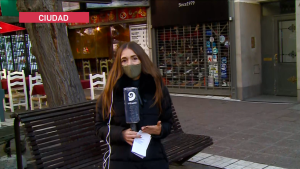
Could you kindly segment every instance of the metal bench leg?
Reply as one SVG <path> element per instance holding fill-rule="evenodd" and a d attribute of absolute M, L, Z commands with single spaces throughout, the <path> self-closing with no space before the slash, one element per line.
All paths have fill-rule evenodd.
<path fill-rule="evenodd" d="M 189 156 L 188 156 L 180 160 L 173 163 L 174 164 L 180 166 L 185 162 L 194 156 L 195 155 L 191 155 Z"/>
<path fill-rule="evenodd" d="M 17 165 L 18 169 L 23 169 L 22 162 L 21 144 L 20 133 L 20 128 L 19 126 L 20 122 L 18 118 L 19 117 L 15 118 L 14 119 L 14 124 L 15 140 L 16 149 Z"/>

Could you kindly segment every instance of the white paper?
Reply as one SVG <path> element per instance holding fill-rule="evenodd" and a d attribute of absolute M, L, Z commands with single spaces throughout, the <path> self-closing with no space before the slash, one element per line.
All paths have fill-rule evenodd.
<path fill-rule="evenodd" d="M 149 43 L 148 41 L 147 24 L 140 24 L 138 25 L 131 25 L 129 26 L 130 34 L 130 41 L 133 41 L 140 45 L 144 50 L 149 57 L 149 49 L 148 47 Z"/>
<path fill-rule="evenodd" d="M 151 139 L 151 135 L 147 133 L 145 133 L 140 130 L 137 134 L 141 136 L 141 138 L 135 138 L 133 144 L 131 152 L 138 156 L 138 157 L 142 158 L 146 157 L 146 152 L 149 145 Z"/>

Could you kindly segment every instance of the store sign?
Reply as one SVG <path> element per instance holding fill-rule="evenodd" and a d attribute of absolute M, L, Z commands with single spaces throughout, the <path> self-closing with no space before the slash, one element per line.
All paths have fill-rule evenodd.
<path fill-rule="evenodd" d="M 197 24 L 207 22 L 213 22 L 228 21 L 229 15 L 229 11 L 228 0 L 196 0 L 192 1 L 184 0 L 174 0 L 170 1 L 158 0 L 151 0 L 150 2 L 151 8 L 151 12 L 152 26 L 155 27 L 169 26 L 180 25 L 184 25 Z"/>
<path fill-rule="evenodd" d="M 195 1 L 190 1 L 185 3 L 181 3 L 177 4 L 180 6 L 178 7 L 183 7 L 188 6 L 195 5 Z"/>
<path fill-rule="evenodd" d="M 25 30 L 25 28 L 20 27 L 10 24 L 4 22 L 0 22 L 0 34 L 11 32 L 23 30 Z"/>
<path fill-rule="evenodd" d="M 59 1 L 70 2 L 81 2 L 86 3 L 90 2 L 99 3 L 112 3 L 112 0 L 61 0 Z"/>
<path fill-rule="evenodd" d="M 147 36 L 148 38 L 147 29 L 147 25 L 145 24 L 142 24 L 138 25 L 130 25 L 129 29 L 130 31 L 130 41 L 133 41 L 140 45 L 144 50 L 149 57 L 149 50 L 148 45 L 149 45 L 147 41 L 148 40 Z"/>
<path fill-rule="evenodd" d="M 19 15 L 19 23 L 69 23 L 74 22 L 89 23 L 89 12 L 20 12 Z"/>
<path fill-rule="evenodd" d="M 147 14 L 146 9 L 146 7 L 139 7 L 135 8 L 126 8 L 120 9 L 118 10 L 118 14 L 119 20 L 135 19 L 140 18 L 145 18 Z"/>
<path fill-rule="evenodd" d="M 119 8 L 117 11 L 116 9 L 103 11 L 98 14 L 92 15 L 90 17 L 90 21 L 87 23 L 69 23 L 68 25 L 72 26 L 81 25 L 91 24 L 102 23 L 116 22 L 118 19 L 118 21 L 127 20 L 132 20 L 140 18 L 146 18 L 147 14 L 146 7 L 133 7 L 131 8 Z"/>

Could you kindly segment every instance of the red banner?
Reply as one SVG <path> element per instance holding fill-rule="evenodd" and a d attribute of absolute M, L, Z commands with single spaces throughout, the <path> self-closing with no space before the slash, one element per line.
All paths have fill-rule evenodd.
<path fill-rule="evenodd" d="M 17 31 L 21 30 L 25 30 L 25 28 L 20 27 L 13 25 L 3 22 L 0 22 L 0 32 L 1 34 L 4 33 Z"/>
<path fill-rule="evenodd" d="M 89 12 L 19 12 L 19 23 L 73 23 L 89 23 Z"/>

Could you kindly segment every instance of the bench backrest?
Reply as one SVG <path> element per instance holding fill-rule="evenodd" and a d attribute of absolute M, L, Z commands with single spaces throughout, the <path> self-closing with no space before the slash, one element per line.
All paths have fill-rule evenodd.
<path fill-rule="evenodd" d="M 27 140 L 31 147 L 32 154 L 34 158 L 37 168 L 51 169 L 54 168 L 74 168 L 80 166 L 79 168 L 86 168 L 83 166 L 90 166 L 93 164 L 97 164 L 100 162 L 107 147 L 104 143 L 100 143 L 100 139 L 95 135 L 94 124 L 94 111 L 90 111 L 95 108 L 95 102 L 88 102 L 83 104 L 79 104 L 75 106 L 64 107 L 52 109 L 48 109 L 37 111 L 33 111 L 30 113 L 20 114 L 19 119 L 24 125 L 25 132 L 28 139 Z"/>
<path fill-rule="evenodd" d="M 94 111 L 96 100 L 91 101 L 80 104 L 55 108 L 38 110 L 18 114 L 17 117 L 23 125 L 27 137 L 27 141 L 31 148 L 32 154 L 35 160 L 36 168 L 40 169 L 71 168 L 91 168 L 90 166 L 95 165 L 99 166 L 107 149 L 107 145 L 95 135 L 94 123 L 95 111 Z M 175 110 L 173 105 L 173 122 L 172 133 L 178 132 L 182 132 L 181 126 L 177 117 Z"/>
<path fill-rule="evenodd" d="M 171 131 L 171 134 L 175 132 L 183 132 L 178 118 L 176 112 L 174 105 L 172 103 L 172 115 L 173 115 L 172 117 L 173 123 Z"/>

